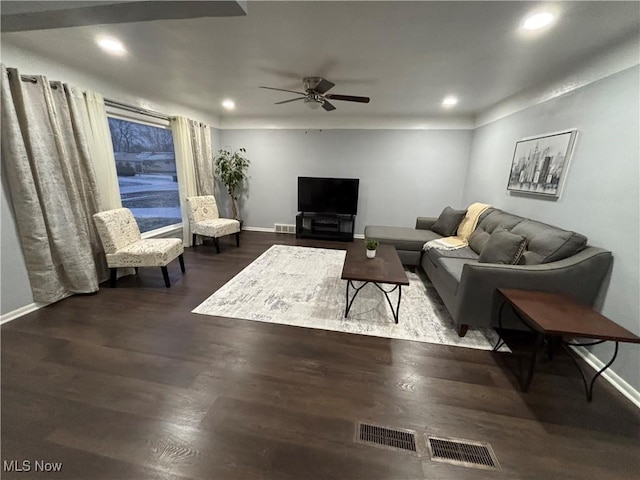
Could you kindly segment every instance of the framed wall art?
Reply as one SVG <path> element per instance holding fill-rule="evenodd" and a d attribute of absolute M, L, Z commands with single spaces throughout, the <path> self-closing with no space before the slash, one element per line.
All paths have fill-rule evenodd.
<path fill-rule="evenodd" d="M 517 141 L 508 181 L 507 190 L 514 193 L 529 194 L 554 198 L 559 198 L 565 180 L 577 134 L 576 128 L 564 131 L 527 138 Z"/>

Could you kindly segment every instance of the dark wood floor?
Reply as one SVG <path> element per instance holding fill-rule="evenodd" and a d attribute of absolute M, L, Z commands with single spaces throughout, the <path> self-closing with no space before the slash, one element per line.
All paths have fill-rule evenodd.
<path fill-rule="evenodd" d="M 2 461 L 32 461 L 30 473 L 3 473 L 2 478 L 153 479 L 224 479 L 228 478 L 327 479 L 635 479 L 640 469 L 640 412 L 603 380 L 597 384 L 593 403 L 586 403 L 580 380 L 567 358 L 560 356 L 552 363 L 542 362 L 528 394 L 520 393 L 505 356 L 482 351 L 197 315 L 189 312 L 274 243 L 297 243 L 292 235 L 244 232 L 239 250 L 228 240 L 218 256 L 212 244 L 185 252 L 187 272 L 183 277 L 177 264 L 169 266 L 173 287 L 165 290 L 160 269 L 141 270 L 139 277 L 122 278 L 117 289 L 102 288 L 96 295 L 75 296 L 2 326 Z M 491 443 L 503 470 L 492 472 L 432 462 L 425 453 L 424 433 Z M 355 424 L 360 421 L 417 430 L 419 456 L 354 443 Z M 35 460 L 63 463 L 61 473 L 34 473 Z M 306 241 L 307 245 L 341 248 L 341 244 Z"/>

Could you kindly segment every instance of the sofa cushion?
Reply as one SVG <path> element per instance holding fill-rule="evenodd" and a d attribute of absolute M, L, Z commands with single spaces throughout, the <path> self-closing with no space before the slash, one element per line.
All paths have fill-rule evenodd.
<path fill-rule="evenodd" d="M 456 258 L 477 260 L 479 256 L 478 254 L 474 252 L 471 248 L 466 247 L 451 250 L 447 250 L 435 248 L 431 248 L 424 253 L 427 255 L 434 261 L 440 258 Z"/>
<path fill-rule="evenodd" d="M 442 236 L 430 230 L 425 230 L 403 227 L 396 227 L 369 225 L 365 227 L 364 235 L 366 239 L 376 239 L 382 244 L 394 245 L 397 250 L 418 251 L 422 251 L 423 244 L 428 241 L 436 239 Z"/>
<path fill-rule="evenodd" d="M 479 254 L 481 253 L 490 237 L 490 233 L 483 229 L 478 227 L 474 231 L 469 238 L 469 246 L 475 253 Z"/>
<path fill-rule="evenodd" d="M 501 211 L 497 209 L 493 209 L 486 215 L 480 219 L 476 228 L 469 239 L 469 245 L 476 253 L 480 254 L 482 251 L 491 234 L 496 228 L 501 227 L 509 231 L 510 231 L 518 224 L 524 220 L 524 218 Z"/>
<path fill-rule="evenodd" d="M 469 240 L 470 247 L 477 253 L 481 253 L 492 232 L 497 228 L 501 226 L 512 233 L 523 236 L 527 241 L 527 246 L 522 256 L 520 263 L 531 265 L 552 262 L 571 256 L 585 248 L 587 240 L 585 236 L 575 232 L 565 230 L 546 224 L 507 213 L 495 208 L 481 220 Z"/>
<path fill-rule="evenodd" d="M 521 235 L 527 239 L 527 249 L 523 255 L 523 264 L 542 264 L 564 259 L 577 253 L 585 248 L 587 241 L 586 237 L 578 233 L 561 229 L 556 227 L 528 219 L 521 222 L 511 230 L 512 233 Z"/>
<path fill-rule="evenodd" d="M 493 231 L 485 245 L 478 259 L 478 263 L 517 264 L 526 246 L 526 240 L 523 236 L 512 233 L 499 226 Z"/>
<path fill-rule="evenodd" d="M 475 253 L 479 254 L 484 246 L 484 245 L 488 239 L 490 234 L 485 230 L 481 228 L 476 228 L 469 237 L 468 241 L 470 246 Z M 495 210 L 493 207 L 490 207 L 481 214 L 477 222 L 478 227 L 482 222 L 489 214 Z"/>
<path fill-rule="evenodd" d="M 455 210 L 447 205 L 441 213 L 434 225 L 431 228 L 431 230 L 445 237 L 454 235 L 467 210 Z"/>
<path fill-rule="evenodd" d="M 456 258 L 440 258 L 437 262 L 437 266 L 440 271 L 440 278 L 444 283 L 444 287 L 450 292 L 454 294 L 456 292 L 461 279 L 463 269 L 465 264 L 476 264 L 477 260 Z"/>

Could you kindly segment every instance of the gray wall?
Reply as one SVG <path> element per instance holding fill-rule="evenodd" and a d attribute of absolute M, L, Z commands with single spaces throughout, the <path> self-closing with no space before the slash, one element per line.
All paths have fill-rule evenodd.
<path fill-rule="evenodd" d="M 614 266 L 603 308 L 604 314 L 635 333 L 640 333 L 640 310 L 638 298 L 640 291 L 640 183 L 639 179 L 640 161 L 639 87 L 640 67 L 634 67 L 558 98 L 530 108 L 475 130 L 463 198 L 463 204 L 482 201 L 516 214 L 532 218 L 585 234 L 591 244 L 611 250 L 614 256 Z M 577 127 L 579 134 L 562 196 L 556 201 L 509 195 L 505 190 L 516 140 L 533 135 L 562 130 Z M 640 391 L 640 347 L 626 345 L 612 368 L 636 389 Z M 610 348 L 603 346 L 592 351 L 603 360 L 610 358 Z"/>
<path fill-rule="evenodd" d="M 362 233 L 366 224 L 413 226 L 417 215 L 438 215 L 445 206 L 461 207 L 463 181 L 467 167 L 472 131 L 466 130 L 220 130 L 221 145 L 236 149 L 244 146 L 251 161 L 248 194 L 241 205 L 245 226 L 273 228 L 274 223 L 294 224 L 297 211 L 297 176 L 308 176 L 360 178 L 360 189 L 356 233 Z"/>

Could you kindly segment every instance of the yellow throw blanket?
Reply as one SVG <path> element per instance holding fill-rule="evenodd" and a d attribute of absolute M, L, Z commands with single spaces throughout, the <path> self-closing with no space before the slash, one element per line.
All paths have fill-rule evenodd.
<path fill-rule="evenodd" d="M 434 248 L 446 250 L 452 250 L 462 248 L 468 245 L 468 239 L 477 226 L 478 220 L 482 213 L 492 206 L 491 205 L 480 203 L 472 203 L 469 207 L 457 230 L 457 235 L 434 240 L 425 243 L 423 247 L 424 251 Z"/>
<path fill-rule="evenodd" d="M 457 236 L 463 240 L 466 242 L 477 226 L 478 220 L 482 213 L 492 206 L 491 205 L 480 203 L 473 203 L 468 208 L 465 216 L 461 222 L 457 230 Z"/>

